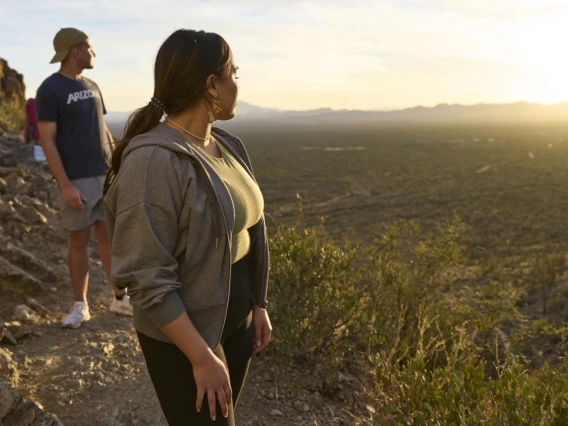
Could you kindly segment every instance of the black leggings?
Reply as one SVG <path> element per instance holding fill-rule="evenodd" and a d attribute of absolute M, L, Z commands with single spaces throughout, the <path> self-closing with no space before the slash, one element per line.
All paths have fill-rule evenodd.
<path fill-rule="evenodd" d="M 205 396 L 200 413 L 196 411 L 197 388 L 193 375 L 192 364 L 183 353 L 173 344 L 162 342 L 138 332 L 138 337 L 152 383 L 169 426 L 203 426 L 207 425 L 226 426 L 234 426 L 234 411 L 247 374 L 252 354 L 254 335 L 254 326 L 252 320 L 250 293 L 246 292 L 235 298 L 231 298 L 227 314 L 227 319 L 221 340 L 215 354 L 225 365 L 229 374 L 233 398 L 233 405 L 229 407 L 229 417 L 223 417 L 218 402 L 216 402 L 216 421 L 211 421 L 207 398 Z M 240 261 L 232 267 L 232 289 L 237 280 L 248 279 L 248 268 L 244 261 Z"/>

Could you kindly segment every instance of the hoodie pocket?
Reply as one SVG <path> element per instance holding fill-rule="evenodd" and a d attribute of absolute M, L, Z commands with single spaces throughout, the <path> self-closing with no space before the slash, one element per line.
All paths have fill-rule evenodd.
<path fill-rule="evenodd" d="M 180 290 L 182 299 L 187 306 L 208 307 L 220 305 L 225 303 L 228 290 L 228 278 L 226 274 L 226 261 L 230 262 L 229 256 L 225 256 L 226 244 L 220 240 L 219 234 L 210 204 L 205 202 L 201 212 L 193 212 L 188 230 L 185 265 L 183 269 L 182 286 Z"/>

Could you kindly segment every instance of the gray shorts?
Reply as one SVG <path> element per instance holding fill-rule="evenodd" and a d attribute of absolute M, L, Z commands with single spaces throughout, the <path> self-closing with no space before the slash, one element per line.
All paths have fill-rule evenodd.
<path fill-rule="evenodd" d="M 75 209 L 68 206 L 63 197 L 61 191 L 59 191 L 60 205 L 60 213 L 64 227 L 70 231 L 78 231 L 90 227 L 96 221 L 105 221 L 102 203 L 103 191 L 105 176 L 97 176 L 73 180 L 71 182 L 84 196 L 88 200 L 83 202 L 84 209 Z"/>

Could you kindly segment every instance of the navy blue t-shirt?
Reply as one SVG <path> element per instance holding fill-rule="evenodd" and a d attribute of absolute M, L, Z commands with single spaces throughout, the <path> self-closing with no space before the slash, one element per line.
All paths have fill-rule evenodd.
<path fill-rule="evenodd" d="M 56 145 L 68 178 L 72 180 L 105 175 L 108 169 L 107 159 L 110 153 L 110 146 L 106 133 L 103 115 L 106 111 L 100 90 L 94 82 L 84 77 L 78 80 L 68 78 L 58 73 L 54 73 L 43 82 L 37 92 L 36 102 L 37 108 L 37 121 L 57 122 Z"/>

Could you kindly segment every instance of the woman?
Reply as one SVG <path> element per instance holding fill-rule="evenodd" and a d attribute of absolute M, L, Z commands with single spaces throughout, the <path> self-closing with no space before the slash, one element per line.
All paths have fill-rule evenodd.
<path fill-rule="evenodd" d="M 134 323 L 152 382 L 169 425 L 234 425 L 233 411 L 243 385 L 253 351 L 260 352 L 269 344 L 271 327 L 266 308 L 268 269 L 268 249 L 263 211 L 263 199 L 253 175 L 249 157 L 241 141 L 223 130 L 210 126 L 214 120 L 228 120 L 234 117 L 238 98 L 237 71 L 230 48 L 221 36 L 201 31 L 177 30 L 163 43 L 156 58 L 154 94 L 149 104 L 135 112 L 129 119 L 123 139 L 117 144 L 105 186 L 105 212 L 111 244 L 113 280 L 117 286 L 127 288 L 134 308 Z"/>

